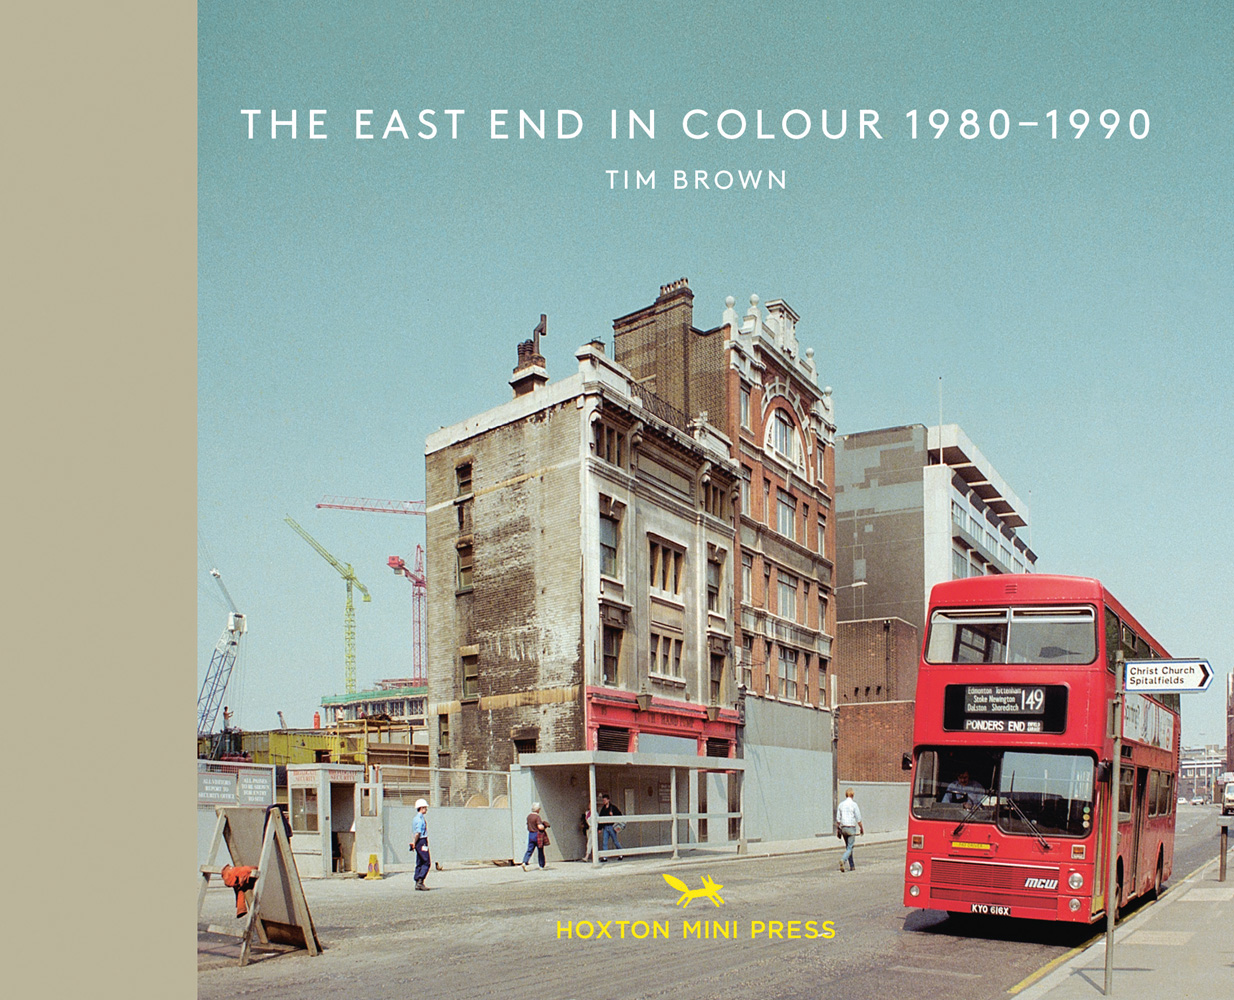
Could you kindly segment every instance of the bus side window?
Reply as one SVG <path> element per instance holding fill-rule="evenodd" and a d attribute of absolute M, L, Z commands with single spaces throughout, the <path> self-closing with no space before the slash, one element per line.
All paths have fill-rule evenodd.
<path fill-rule="evenodd" d="M 1108 670 L 1115 671 L 1116 663 L 1116 653 L 1120 647 L 1121 629 L 1121 624 L 1118 618 L 1110 609 L 1105 608 L 1105 637 L 1107 664 Z"/>

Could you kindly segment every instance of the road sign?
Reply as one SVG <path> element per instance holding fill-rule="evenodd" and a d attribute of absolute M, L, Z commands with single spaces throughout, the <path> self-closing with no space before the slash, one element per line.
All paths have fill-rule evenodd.
<path fill-rule="evenodd" d="M 1213 671 L 1209 661 L 1200 659 L 1151 659 L 1147 660 L 1127 660 L 1125 689 L 1129 691 L 1156 692 L 1194 692 L 1206 690 L 1212 681 Z"/>

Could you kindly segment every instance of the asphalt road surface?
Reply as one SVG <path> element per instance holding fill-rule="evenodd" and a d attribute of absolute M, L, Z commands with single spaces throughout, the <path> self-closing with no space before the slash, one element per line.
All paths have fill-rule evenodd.
<path fill-rule="evenodd" d="M 414 892 L 411 874 L 396 874 L 376 883 L 353 879 L 307 880 L 304 886 L 325 951 L 321 954 L 259 952 L 248 968 L 237 968 L 235 941 L 199 933 L 198 1000 L 252 996 L 275 998 L 423 998 L 451 1000 L 504 995 L 549 1000 L 709 1000 L 715 998 L 754 1000 L 854 1000 L 938 997 L 942 1000 L 993 1000 L 1071 948 L 1092 938 L 1095 929 L 997 918 L 948 918 L 943 912 L 908 910 L 901 905 L 903 843 L 857 847 L 857 872 L 839 873 L 837 850 L 755 859 L 715 859 L 672 867 L 654 860 L 613 862 L 596 872 L 580 864 L 553 865 L 545 872 L 490 868 L 430 875 L 431 893 Z M 1173 880 L 1178 881 L 1216 853 L 1215 807 L 1182 806 L 1178 816 Z M 664 872 L 700 891 L 704 874 L 720 885 L 721 907 L 701 895 L 677 906 L 680 891 L 665 883 Z M 234 909 L 231 891 L 210 890 L 205 918 L 221 924 Z"/>

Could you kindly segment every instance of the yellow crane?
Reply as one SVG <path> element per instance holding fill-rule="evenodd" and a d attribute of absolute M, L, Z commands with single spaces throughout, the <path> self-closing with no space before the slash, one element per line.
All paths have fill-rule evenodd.
<path fill-rule="evenodd" d="M 351 565 L 341 563 L 292 518 L 288 515 L 284 520 L 328 562 L 340 573 L 346 584 L 345 629 L 345 693 L 351 694 L 356 692 L 355 640 L 355 620 L 353 600 L 353 586 L 362 593 L 364 602 L 371 601 L 369 591 L 357 578 Z"/>

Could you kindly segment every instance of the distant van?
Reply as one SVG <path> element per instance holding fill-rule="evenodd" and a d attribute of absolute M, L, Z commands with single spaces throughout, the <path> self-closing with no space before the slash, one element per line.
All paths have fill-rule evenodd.
<path fill-rule="evenodd" d="M 1234 782 L 1230 782 L 1225 785 L 1222 806 L 1222 815 L 1234 814 Z"/>

